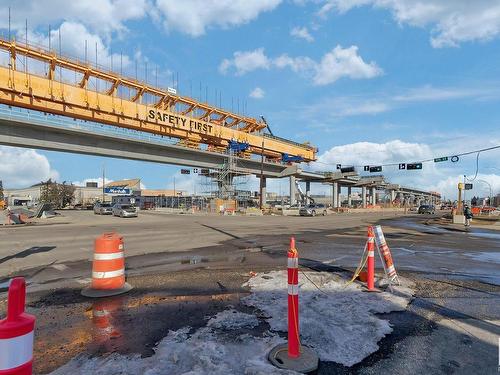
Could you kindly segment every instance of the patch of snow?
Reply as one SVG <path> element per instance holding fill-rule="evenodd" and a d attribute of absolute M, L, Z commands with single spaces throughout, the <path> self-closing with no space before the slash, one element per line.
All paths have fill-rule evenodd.
<path fill-rule="evenodd" d="M 259 326 L 259 321 L 255 315 L 243 313 L 233 309 L 229 309 L 231 310 L 226 310 L 217 314 L 208 321 L 207 326 L 214 328 L 232 330 L 244 328 L 253 328 Z"/>
<path fill-rule="evenodd" d="M 411 292 L 406 288 L 395 288 L 397 293 L 364 293 L 357 284 L 346 285 L 344 280 L 338 280 L 338 276 L 323 272 L 305 272 L 310 281 L 301 272 L 299 275 L 299 321 L 302 344 L 315 349 L 321 360 L 338 362 L 346 366 L 352 366 L 379 349 L 377 342 L 386 335 L 393 332 L 389 322 L 378 317 L 374 314 L 404 310 L 411 299 Z M 241 300 L 247 305 L 255 307 L 262 311 L 273 331 L 287 332 L 287 271 L 273 271 L 266 274 L 259 274 L 247 282 L 253 293 Z"/>
<path fill-rule="evenodd" d="M 231 308 L 208 318 L 206 326 L 196 330 L 186 327 L 170 332 L 158 344 L 152 357 L 142 358 L 137 354 L 123 355 L 115 353 L 102 357 L 78 356 L 51 374 L 57 375 L 68 374 L 76 375 L 81 374 L 143 374 L 147 375 L 174 374 L 194 375 L 203 374 L 236 374 L 255 375 L 294 374 L 294 372 L 281 370 L 271 365 L 267 359 L 270 349 L 285 341 L 278 332 L 287 332 L 287 280 L 286 271 L 273 271 L 265 274 L 258 274 L 246 283 L 254 293 L 242 299 L 243 303 L 256 308 L 255 314 L 243 313 Z M 299 273 L 300 285 L 299 290 L 301 339 L 303 344 L 312 347 L 324 361 L 334 361 L 350 367 L 378 349 L 377 342 L 392 331 L 389 322 L 378 317 L 374 314 L 404 310 L 411 299 L 411 290 L 401 287 L 394 294 L 384 293 L 364 293 L 357 284 L 346 285 L 344 280 L 337 275 L 324 272 L 307 272 L 308 281 L 303 273 Z M 251 330 L 259 325 L 264 318 L 272 328 L 261 334 L 241 333 L 239 329 Z"/>
<path fill-rule="evenodd" d="M 190 334 L 191 327 L 185 327 L 176 331 L 172 331 L 157 345 L 154 355 L 148 358 L 142 358 L 138 355 L 128 355 L 112 354 L 104 358 L 91 358 L 87 356 L 78 356 L 51 374 L 55 375 L 72 374 L 96 374 L 100 375 L 119 374 L 155 375 L 174 374 L 194 375 L 209 374 L 221 375 L 232 374 L 264 375 L 271 374 L 294 374 L 294 372 L 280 370 L 271 365 L 267 359 L 268 352 L 275 346 L 285 341 L 276 334 L 268 334 L 263 337 L 256 337 L 246 334 L 236 336 L 224 335 L 209 327 L 204 327 Z"/>

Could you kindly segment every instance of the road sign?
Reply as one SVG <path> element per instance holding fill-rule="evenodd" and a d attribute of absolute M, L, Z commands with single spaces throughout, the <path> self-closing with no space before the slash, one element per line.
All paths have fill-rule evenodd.
<path fill-rule="evenodd" d="M 452 156 L 451 159 L 452 163 L 453 161 L 454 163 L 459 161 L 459 157 L 457 156 Z"/>
<path fill-rule="evenodd" d="M 464 185 L 464 189 L 467 190 L 472 190 L 473 188 L 473 184 L 471 183 L 465 183 Z"/>
<path fill-rule="evenodd" d="M 409 163 L 406 165 L 406 169 L 409 170 L 421 170 L 422 168 L 422 163 Z"/>
<path fill-rule="evenodd" d="M 369 172 L 372 173 L 377 172 L 381 172 L 382 170 L 382 166 L 375 166 L 373 167 L 369 167 Z"/>
<path fill-rule="evenodd" d="M 399 166 L 399 170 L 405 170 L 406 168 L 406 164 L 404 163 L 400 163 Z"/>
<path fill-rule="evenodd" d="M 188 169 L 181 169 L 181 174 L 190 174 L 190 170 Z"/>
<path fill-rule="evenodd" d="M 370 166 L 364 166 L 364 171 L 369 171 L 370 170 Z"/>
<path fill-rule="evenodd" d="M 345 167 L 340 169 L 342 174 L 343 173 L 355 172 L 355 168 L 353 167 Z"/>
<path fill-rule="evenodd" d="M 440 158 L 436 158 L 435 157 L 434 162 L 439 162 L 448 161 L 448 157 L 441 157 Z"/>

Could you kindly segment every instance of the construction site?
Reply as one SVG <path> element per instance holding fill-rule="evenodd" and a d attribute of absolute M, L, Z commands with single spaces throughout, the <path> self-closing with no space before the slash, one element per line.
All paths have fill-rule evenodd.
<path fill-rule="evenodd" d="M 87 40 L 77 57 L 64 54 L 60 27 L 57 41 L 49 26 L 47 45 L 29 40 L 28 22 L 13 36 L 9 7 L 8 37 L 0 36 L 0 156 L 13 147 L 50 164 L 54 154 L 67 155 L 66 168 L 42 174 L 19 164 L 20 173 L 9 172 L 7 166 L 15 163 L 3 156 L 0 176 L 0 374 L 389 374 L 493 374 L 498 372 L 499 303 L 500 197 L 488 182 L 477 178 L 481 153 L 497 151 L 500 145 L 428 157 L 418 152 L 414 159 L 368 159 L 360 162 L 354 153 L 335 152 L 336 160 L 353 160 L 334 164 L 298 131 L 296 137 L 281 137 L 284 126 L 266 116 L 223 107 L 220 90 L 212 104 L 207 96 L 184 95 L 176 83 L 163 88 L 149 78 L 146 57 L 144 79 L 139 79 L 135 60 L 135 78 L 124 71 L 124 56 L 108 52 L 110 63 L 98 61 L 98 41 L 93 62 Z M 394 173 L 418 173 L 427 166 L 449 161 L 452 166 L 469 155 L 476 156 L 476 177 L 453 182 L 452 197 L 421 178 L 402 178 Z M 262 56 L 264 49 L 252 52 L 253 65 L 237 65 L 245 53 L 238 51 L 219 65 L 219 74 L 235 68 L 234 80 L 260 65 L 262 71 L 311 65 L 313 60 Z M 480 180 L 489 185 L 489 194 L 471 195 Z M 98 178 L 88 178 L 87 162 L 98 172 Z M 249 98 L 260 99 L 265 93 L 253 90 Z"/>

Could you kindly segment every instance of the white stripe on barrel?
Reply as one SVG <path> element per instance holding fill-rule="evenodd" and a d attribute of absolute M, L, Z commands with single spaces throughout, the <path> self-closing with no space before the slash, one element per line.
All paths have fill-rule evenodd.
<path fill-rule="evenodd" d="M 298 295 L 298 285 L 288 284 L 288 295 Z"/>
<path fill-rule="evenodd" d="M 288 261 L 288 268 L 298 268 L 298 258 L 296 257 L 290 258 L 289 256 Z"/>
<path fill-rule="evenodd" d="M 95 253 L 94 256 L 94 260 L 112 260 L 124 258 L 124 252 L 118 252 L 116 253 Z"/>
<path fill-rule="evenodd" d="M 98 272 L 94 271 L 92 273 L 92 277 L 97 279 L 110 278 L 116 277 L 124 275 L 124 269 L 118 269 L 120 270 L 102 272 L 96 271 Z"/>
<path fill-rule="evenodd" d="M 33 356 L 33 347 L 34 335 L 32 331 L 24 335 L 7 339 L 0 339 L 0 371 L 12 369 L 25 364 L 31 361 Z"/>

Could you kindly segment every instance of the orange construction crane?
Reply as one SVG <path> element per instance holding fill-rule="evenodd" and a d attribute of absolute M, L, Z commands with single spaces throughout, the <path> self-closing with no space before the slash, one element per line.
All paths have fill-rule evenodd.
<path fill-rule="evenodd" d="M 302 144 L 263 133 L 266 124 L 253 118 L 239 115 L 190 98 L 178 95 L 173 89 L 163 90 L 90 64 L 61 56 L 33 45 L 0 39 L 0 52 L 8 54 L 10 63 L 8 67 L 0 66 L 0 103 L 63 116 L 131 129 L 179 139 L 181 144 L 189 147 L 200 148 L 205 144 L 208 151 L 224 152 L 230 144 L 236 142 L 242 147 L 237 147 L 238 152 L 247 157 L 252 154 L 263 155 L 269 160 L 283 160 L 290 157 L 295 161 L 303 161 L 307 162 L 316 160 L 317 149 L 307 143 Z M 74 78 L 72 83 L 69 77 Z"/>

